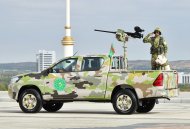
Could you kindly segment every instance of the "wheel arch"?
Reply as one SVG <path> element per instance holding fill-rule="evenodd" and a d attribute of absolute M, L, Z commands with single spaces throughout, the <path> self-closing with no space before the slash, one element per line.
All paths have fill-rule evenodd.
<path fill-rule="evenodd" d="M 27 89 L 34 89 L 39 92 L 39 93 L 42 99 L 42 94 L 40 89 L 35 85 L 25 85 L 21 87 L 18 93 L 17 100 L 18 103 L 19 99 L 19 98 L 22 92 Z"/>
<path fill-rule="evenodd" d="M 114 96 L 119 90 L 126 89 L 132 91 L 137 99 L 138 102 L 138 99 L 139 101 L 138 96 L 135 90 L 132 86 L 126 84 L 123 84 L 119 85 L 115 86 L 115 87 L 112 92 L 111 97 L 111 103 L 112 101 Z"/>

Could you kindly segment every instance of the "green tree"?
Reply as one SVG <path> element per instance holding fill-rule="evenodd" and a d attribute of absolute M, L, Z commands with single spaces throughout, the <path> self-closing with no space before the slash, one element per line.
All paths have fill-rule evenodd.
<path fill-rule="evenodd" d="M 2 83 L 0 83 L 0 91 L 7 91 L 8 90 L 7 85 L 6 85 Z"/>

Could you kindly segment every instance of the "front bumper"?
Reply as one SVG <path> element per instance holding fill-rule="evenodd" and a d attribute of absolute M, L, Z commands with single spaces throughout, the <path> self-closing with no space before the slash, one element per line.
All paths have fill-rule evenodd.
<path fill-rule="evenodd" d="M 8 89 L 8 94 L 11 99 L 13 99 L 17 100 L 16 95 L 17 97 L 17 93 L 13 91 L 12 86 L 13 88 L 13 84 L 9 84 Z"/>

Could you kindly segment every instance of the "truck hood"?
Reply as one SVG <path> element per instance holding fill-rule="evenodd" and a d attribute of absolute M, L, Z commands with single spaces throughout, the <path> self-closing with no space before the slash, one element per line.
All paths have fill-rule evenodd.
<path fill-rule="evenodd" d="M 35 72 L 31 73 L 27 73 L 18 75 L 17 76 L 20 80 L 22 77 L 26 77 L 26 76 L 37 79 L 41 79 L 41 77 L 45 75 L 44 74 L 43 72 Z"/>

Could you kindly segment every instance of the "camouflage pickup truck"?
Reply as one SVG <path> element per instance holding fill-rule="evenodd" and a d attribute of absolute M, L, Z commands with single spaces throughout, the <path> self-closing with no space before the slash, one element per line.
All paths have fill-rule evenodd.
<path fill-rule="evenodd" d="M 23 112 L 30 113 L 35 113 L 40 111 L 43 107 L 46 111 L 51 112 L 55 112 L 59 110 L 63 105 L 63 103 L 77 101 L 104 102 L 111 102 L 115 111 L 120 114 L 131 114 L 135 112 L 144 113 L 151 111 L 158 99 L 163 98 L 168 98 L 178 96 L 177 73 L 176 71 L 166 71 L 156 70 L 142 71 L 128 70 L 124 69 L 124 62 L 122 56 L 115 56 L 111 57 L 104 55 L 97 55 L 95 56 L 75 56 L 66 58 L 59 61 L 40 73 L 33 73 L 20 75 L 13 77 L 8 88 L 8 92 L 10 97 L 18 102 L 20 107 Z"/>

